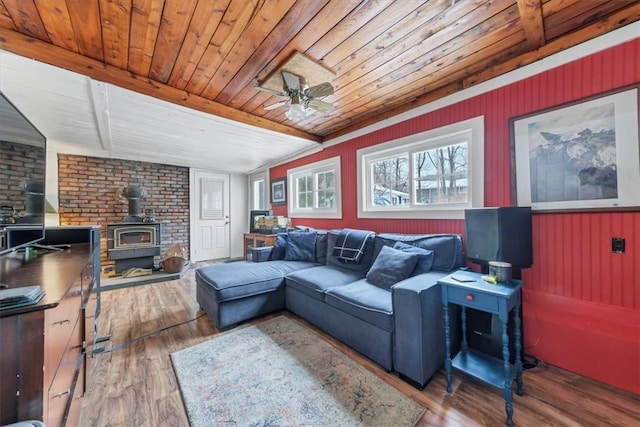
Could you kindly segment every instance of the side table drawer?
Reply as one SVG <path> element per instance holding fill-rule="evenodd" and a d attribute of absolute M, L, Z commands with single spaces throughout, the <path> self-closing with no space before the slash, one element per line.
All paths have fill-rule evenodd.
<path fill-rule="evenodd" d="M 499 297 L 497 296 L 471 290 L 458 288 L 450 286 L 448 288 L 448 294 L 449 302 L 468 307 L 479 309 L 484 311 L 497 312 L 499 305 Z"/>

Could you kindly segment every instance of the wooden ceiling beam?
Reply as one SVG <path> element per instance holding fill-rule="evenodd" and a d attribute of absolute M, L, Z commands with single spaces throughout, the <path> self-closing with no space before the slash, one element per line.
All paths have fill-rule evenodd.
<path fill-rule="evenodd" d="M 341 114 L 358 115 L 364 112 L 360 107 L 376 103 L 389 107 L 389 103 L 394 104 L 404 98 L 410 99 L 415 97 L 415 91 L 422 93 L 426 84 L 439 79 L 439 75 L 452 74 L 450 66 L 457 70 L 467 68 L 475 61 L 500 53 L 503 46 L 502 40 L 508 38 L 512 40 L 523 39 L 516 7 L 515 5 L 500 12 L 492 21 L 498 28 L 485 28 L 483 22 L 460 33 L 456 33 L 456 37 L 427 53 L 414 49 L 397 56 L 395 61 L 406 65 L 390 70 L 383 66 L 377 68 L 345 87 L 341 87 L 339 93 L 343 97 L 337 101 L 340 111 L 335 112 L 329 120 L 323 117 L 324 123 L 321 127 L 323 133 L 326 127 L 332 125 L 330 120 L 342 120 Z M 320 119 L 311 116 L 308 121 Z M 509 41 L 508 47 L 516 43 Z M 484 33 L 482 37 L 477 36 Z"/>
<path fill-rule="evenodd" d="M 350 120 L 350 123 L 344 123 L 348 126 L 336 122 L 334 126 L 318 132 L 318 134 L 323 135 L 325 140 L 329 140 L 372 124 L 384 118 L 388 118 L 438 99 L 446 95 L 475 85 L 534 62 L 543 58 L 624 26 L 630 23 L 640 20 L 640 3 L 630 8 L 622 10 L 606 19 L 595 23 L 561 39 L 549 43 L 536 51 L 531 51 L 520 55 L 514 58 L 484 69 L 468 78 L 462 79 L 458 83 L 454 83 L 421 96 L 407 105 L 400 106 L 371 118 L 366 117 L 361 121 Z"/>
<path fill-rule="evenodd" d="M 30 58 L 38 58 L 39 61 L 79 73 L 92 78 L 189 108 L 228 119 L 269 130 L 314 141 L 321 142 L 321 138 L 316 135 L 258 117 L 163 84 L 118 68 L 52 45 L 14 31 L 0 28 L 0 49 Z"/>
<path fill-rule="evenodd" d="M 371 92 L 370 96 L 363 96 L 346 106 L 357 117 L 366 118 L 379 112 L 381 107 L 389 108 L 395 111 L 398 107 L 402 111 L 403 106 L 408 103 L 414 105 L 417 100 L 431 99 L 428 95 L 438 87 L 456 83 L 459 91 L 459 80 L 469 72 L 478 71 L 473 69 L 477 63 L 483 64 L 496 58 L 502 59 L 501 55 L 507 55 L 511 57 L 522 52 L 525 47 L 522 36 L 518 33 L 521 29 L 520 20 L 514 20 L 499 30 L 484 37 L 491 37 L 493 41 L 488 48 L 478 50 L 471 44 L 457 51 L 453 51 L 439 61 L 428 65 L 419 72 L 414 73 L 415 84 L 410 92 L 398 96 L 402 81 L 393 82 L 386 79 L 377 84 L 380 88 L 375 91 Z M 334 120 L 328 120 L 323 128 L 318 133 L 323 134 L 335 124 L 339 124 L 340 118 L 336 116 Z M 501 33 L 501 38 L 492 38 Z M 480 38 L 479 43 L 484 44 Z"/>
<path fill-rule="evenodd" d="M 412 82 L 419 75 L 428 75 L 429 71 L 443 67 L 447 64 L 442 58 L 460 49 L 469 49 L 478 50 L 480 46 L 490 46 L 502 37 L 496 29 L 518 18 L 516 5 L 509 6 L 501 10 L 493 10 L 495 14 L 490 22 L 486 20 L 486 12 L 483 8 L 469 2 L 464 2 L 436 15 L 419 30 L 411 32 L 383 49 L 380 53 L 369 58 L 364 62 L 341 74 L 333 83 L 337 89 L 336 94 L 331 100 L 339 107 L 334 113 L 335 119 L 356 114 L 349 104 L 355 101 L 359 103 L 370 100 L 369 94 L 391 84 L 395 84 L 394 94 L 411 92 L 414 86 L 420 86 Z M 308 118 L 305 124 L 326 119 L 315 115 Z M 457 56 L 449 56 L 450 61 L 457 62 L 462 59 Z M 464 24 L 452 25 L 463 17 Z M 393 62 L 394 68 L 387 67 L 388 62 Z M 432 47 L 429 51 L 425 52 L 424 46 Z M 479 34 L 488 41 L 479 40 Z"/>
<path fill-rule="evenodd" d="M 545 36 L 542 11 L 541 0 L 517 0 L 517 4 L 521 19 L 523 28 L 529 49 L 533 51 L 539 48 L 545 44 Z"/>
<path fill-rule="evenodd" d="M 579 9 L 577 14 L 575 9 L 570 9 L 574 14 L 559 13 L 548 18 L 544 23 L 549 23 L 549 30 L 546 32 L 547 36 L 547 40 L 553 40 L 569 33 L 574 29 L 582 27 L 601 20 L 605 17 L 612 14 L 633 4 L 637 4 L 637 0 L 618 0 L 602 3 L 596 8 L 588 8 L 588 1 L 580 4 L 584 6 Z M 565 19 L 559 22 L 555 19 L 561 14 Z M 554 23 L 552 27 L 551 22 Z"/>
<path fill-rule="evenodd" d="M 622 27 L 633 22 L 640 20 L 640 2 L 626 9 L 620 11 L 604 19 L 566 36 L 562 38 L 551 42 L 536 51 L 526 53 L 508 61 L 504 62 L 484 71 L 471 76 L 463 80 L 463 87 L 466 88 L 524 66 L 556 53 L 560 52 L 581 43 Z"/>

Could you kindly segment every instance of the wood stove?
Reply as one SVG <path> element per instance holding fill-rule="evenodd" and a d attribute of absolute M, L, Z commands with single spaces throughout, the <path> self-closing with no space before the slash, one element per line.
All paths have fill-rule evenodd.
<path fill-rule="evenodd" d="M 130 268 L 139 268 L 154 269 L 154 256 L 160 255 L 161 251 L 160 243 L 161 227 L 161 223 L 143 222 L 138 223 L 126 222 L 114 224 L 107 224 L 107 249 L 108 259 L 115 260 L 115 271 L 117 275 Z"/>

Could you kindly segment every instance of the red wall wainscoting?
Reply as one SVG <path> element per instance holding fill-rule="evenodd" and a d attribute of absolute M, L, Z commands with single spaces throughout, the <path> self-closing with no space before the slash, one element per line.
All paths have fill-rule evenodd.
<path fill-rule="evenodd" d="M 535 214 L 533 218 L 534 249 L 534 266 L 522 272 L 525 281 L 524 302 L 525 341 L 526 352 L 552 364 L 635 393 L 640 393 L 640 212 L 628 212 Z M 482 115 L 485 119 L 485 206 L 512 206 L 509 119 L 640 82 L 640 39 L 636 39 L 526 79 L 331 147 L 315 154 L 270 169 L 271 178 L 285 177 L 288 169 L 335 156 L 341 156 L 343 218 L 338 220 L 298 219 L 293 223 L 325 228 L 351 227 L 383 232 L 422 233 L 448 232 L 464 234 L 464 222 L 459 220 L 397 220 L 357 218 L 356 151 L 362 148 Z M 611 253 L 611 240 L 613 236 L 626 238 L 626 253 L 618 254 Z M 274 206 L 274 214 L 287 215 L 286 206 Z"/>

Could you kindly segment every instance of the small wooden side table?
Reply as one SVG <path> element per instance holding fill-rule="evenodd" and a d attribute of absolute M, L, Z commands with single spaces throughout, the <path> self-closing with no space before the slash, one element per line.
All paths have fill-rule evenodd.
<path fill-rule="evenodd" d="M 243 240 L 244 258 L 245 260 L 250 259 L 249 253 L 250 249 L 255 247 L 270 246 L 274 245 L 278 234 L 245 233 L 244 234 Z"/>
<path fill-rule="evenodd" d="M 445 328 L 445 367 L 447 383 L 447 391 L 451 394 L 451 368 L 461 371 L 492 386 L 502 389 L 505 401 L 506 420 L 507 426 L 513 426 L 512 384 L 515 377 L 518 396 L 523 394 L 522 372 L 523 368 L 521 357 L 522 334 L 519 314 L 522 282 L 518 280 L 513 280 L 507 283 L 491 284 L 483 281 L 480 274 L 467 271 L 460 271 L 449 275 L 438 281 L 441 286 Z M 497 314 L 502 324 L 502 360 L 468 347 L 466 336 L 466 307 Z M 460 350 L 452 362 L 451 353 L 450 322 L 448 308 L 449 303 L 461 305 L 462 341 Z M 508 316 L 510 310 L 514 310 L 515 362 L 513 366 L 510 362 L 509 339 L 507 330 Z"/>

